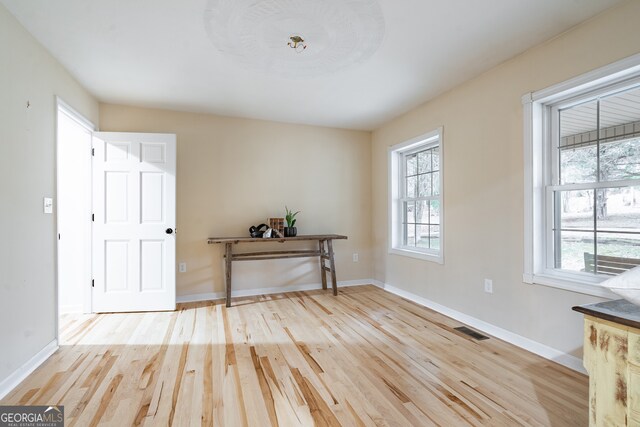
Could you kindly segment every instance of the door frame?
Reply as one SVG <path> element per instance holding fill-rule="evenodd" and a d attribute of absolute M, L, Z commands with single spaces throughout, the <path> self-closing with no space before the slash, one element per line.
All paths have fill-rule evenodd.
<path fill-rule="evenodd" d="M 55 266 L 56 333 L 57 339 L 59 334 L 59 319 L 60 313 L 59 302 L 59 247 L 60 241 L 59 237 L 60 229 L 58 210 L 58 204 L 60 191 L 59 184 L 60 180 L 59 155 L 60 144 L 58 131 L 59 115 L 61 111 L 93 134 L 97 130 L 94 124 L 75 109 L 58 96 L 55 96 L 55 120 L 54 125 L 55 131 L 55 196 L 54 203 L 56 207 L 55 212 L 56 231 Z M 85 274 L 86 286 L 83 287 L 83 293 L 82 298 L 83 304 L 83 313 L 92 313 L 92 290 L 91 286 L 92 274 L 92 225 L 91 221 L 92 203 L 92 185 L 91 181 L 92 177 L 91 172 L 92 170 L 91 145 L 86 150 L 87 156 L 86 161 L 88 166 L 89 176 L 90 196 L 85 208 L 86 216 L 86 223 L 82 225 L 89 230 L 87 246 L 89 251 L 84 261 L 83 267 Z"/>

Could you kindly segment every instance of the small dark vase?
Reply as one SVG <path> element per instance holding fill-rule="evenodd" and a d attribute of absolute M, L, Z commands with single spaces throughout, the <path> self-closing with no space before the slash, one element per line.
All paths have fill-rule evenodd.
<path fill-rule="evenodd" d="M 284 236 L 287 237 L 296 237 L 297 233 L 297 227 L 285 227 L 284 230 Z"/>

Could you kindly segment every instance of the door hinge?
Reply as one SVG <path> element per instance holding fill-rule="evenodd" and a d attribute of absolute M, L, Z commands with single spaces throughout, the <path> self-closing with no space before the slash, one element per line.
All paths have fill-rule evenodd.
<path fill-rule="evenodd" d="M 92 217 L 91 218 L 93 223 L 95 220 L 95 214 L 92 213 Z"/>
<path fill-rule="evenodd" d="M 95 148 L 92 148 L 91 155 L 94 156 L 95 156 Z"/>
<path fill-rule="evenodd" d="M 91 284 L 92 288 L 95 287 L 95 281 L 96 280 L 92 279 Z"/>

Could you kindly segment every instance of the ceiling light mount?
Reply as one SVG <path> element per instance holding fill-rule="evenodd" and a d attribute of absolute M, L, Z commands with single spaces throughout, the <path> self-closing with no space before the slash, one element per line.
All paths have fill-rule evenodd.
<path fill-rule="evenodd" d="M 377 51 L 383 40 L 385 29 L 384 17 L 378 0 L 208 0 L 204 13 L 205 30 L 216 48 L 229 59 L 257 72 L 274 76 L 296 79 L 306 79 L 335 72 L 365 62 Z M 301 54 L 293 55 L 294 51 Z"/>
<path fill-rule="evenodd" d="M 305 41 L 301 36 L 297 35 L 294 35 L 289 37 L 291 41 L 286 44 L 290 47 L 290 48 L 295 50 L 297 53 L 301 53 L 303 51 L 307 48 Z"/>

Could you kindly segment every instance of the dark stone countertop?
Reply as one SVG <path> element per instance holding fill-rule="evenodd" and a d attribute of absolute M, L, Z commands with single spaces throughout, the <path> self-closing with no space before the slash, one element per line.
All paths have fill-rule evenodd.
<path fill-rule="evenodd" d="M 572 310 L 588 315 L 631 327 L 640 329 L 640 306 L 634 304 L 621 298 L 620 300 L 609 301 L 605 302 L 580 306 L 574 306 Z"/>

